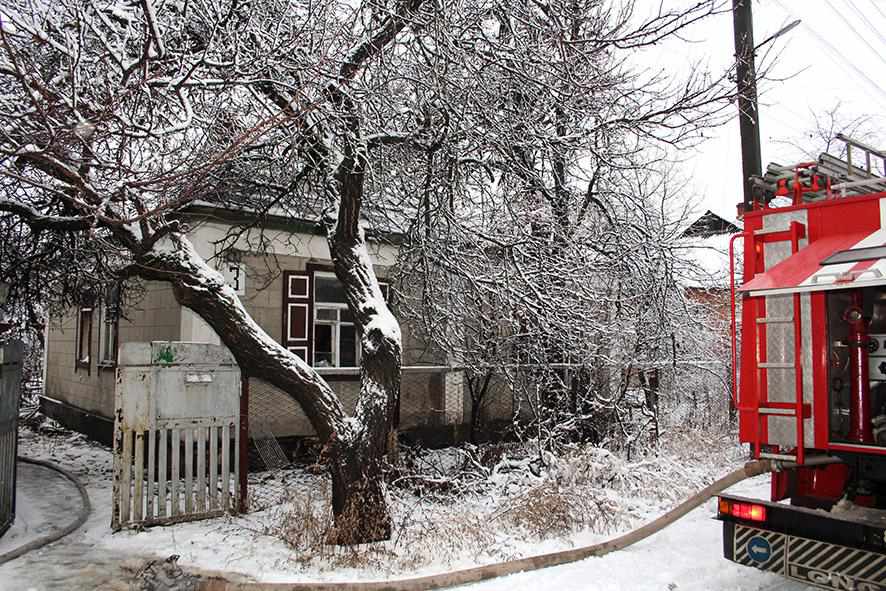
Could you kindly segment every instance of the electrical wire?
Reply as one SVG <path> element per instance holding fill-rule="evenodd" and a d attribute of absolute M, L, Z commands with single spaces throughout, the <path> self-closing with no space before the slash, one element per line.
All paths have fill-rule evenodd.
<path fill-rule="evenodd" d="M 885 99 L 886 99 L 886 91 L 882 88 L 864 72 L 857 67 L 852 61 L 847 58 L 840 52 L 836 48 L 814 29 L 810 25 L 804 21 L 803 25 L 820 45 L 827 50 L 835 61 L 839 60 L 852 69 L 858 77 L 864 80 Z M 791 15 L 791 11 L 787 8 L 781 0 L 774 0 L 785 12 Z M 880 105 L 886 107 L 886 100 L 883 100 Z"/>
<path fill-rule="evenodd" d="M 880 8 L 876 3 L 876 0 L 869 0 L 875 10 L 884 18 L 886 18 L 886 13 L 882 10 Z"/>
<path fill-rule="evenodd" d="M 853 0 L 847 0 L 849 5 L 870 30 L 874 32 L 879 38 L 882 43 L 886 44 L 886 36 L 881 32 L 879 28 L 874 25 L 863 11 L 860 10 Z"/>
<path fill-rule="evenodd" d="M 824 0 L 827 5 L 850 29 L 855 35 L 859 39 L 869 48 L 872 53 L 876 56 L 886 65 L 886 59 L 880 53 L 855 27 L 841 12 L 837 10 L 831 2 L 831 0 Z"/>

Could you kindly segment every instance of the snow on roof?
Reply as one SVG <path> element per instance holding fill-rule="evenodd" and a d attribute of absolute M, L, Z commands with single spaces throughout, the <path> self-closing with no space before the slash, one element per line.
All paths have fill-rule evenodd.
<path fill-rule="evenodd" d="M 685 228 L 681 234 L 682 237 L 705 237 L 720 234 L 732 234 L 740 231 L 741 223 L 720 215 L 708 209 L 706 212 L 694 220 L 690 225 Z"/>
<path fill-rule="evenodd" d="M 225 202 L 217 202 L 206 200 L 192 200 L 181 209 L 181 214 L 206 209 L 227 212 L 235 218 L 238 214 L 248 219 L 240 220 L 244 222 L 258 215 L 262 215 L 267 219 L 275 219 L 283 221 L 299 223 L 307 227 L 314 227 L 319 234 L 323 208 L 301 203 L 302 207 L 297 209 L 292 207 L 276 206 L 270 208 L 263 212 L 252 204 L 236 204 L 229 201 Z M 380 216 L 372 208 L 365 207 L 362 213 L 361 218 L 368 235 L 373 236 L 383 235 L 392 238 L 404 232 L 403 225 L 397 225 L 402 219 L 392 220 L 392 215 Z"/>

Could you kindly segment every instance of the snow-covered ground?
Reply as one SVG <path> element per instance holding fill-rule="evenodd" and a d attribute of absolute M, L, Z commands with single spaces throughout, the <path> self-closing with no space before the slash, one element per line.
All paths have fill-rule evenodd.
<path fill-rule="evenodd" d="M 20 463 L 17 468 L 18 472 L 16 515 L 13 525 L 0 539 L 0 554 L 16 549 L 52 532 L 67 520 L 71 520 L 69 505 L 79 503 L 79 493 L 73 485 L 48 468 Z"/>
<path fill-rule="evenodd" d="M 556 589 L 560 591 L 631 591 L 635 590 L 700 591 L 716 590 L 729 591 L 771 590 L 798 591 L 813 591 L 811 587 L 789 581 L 780 576 L 737 565 L 722 558 L 722 542 L 721 523 L 711 518 L 715 511 L 714 500 L 705 505 L 656 535 L 622 551 L 598 558 L 592 558 L 575 563 L 501 578 L 470 586 L 474 591 L 512 591 L 516 589 Z M 768 477 L 764 476 L 734 486 L 730 492 L 753 497 L 765 498 L 769 491 Z"/>
<path fill-rule="evenodd" d="M 110 531 L 111 453 L 70 433 L 52 436 L 24 432 L 20 448 L 22 455 L 49 459 L 75 472 L 86 483 L 95 509 L 86 526 L 72 536 L 37 553 L 0 566 L 1 590 L 126 589 L 124 582 L 148 559 L 180 554 L 180 564 L 194 571 L 223 571 L 239 573 L 243 579 L 264 581 L 373 580 L 416 576 L 569 548 L 600 541 L 648 520 L 743 461 L 739 450 L 725 439 L 700 446 L 691 437 L 653 457 L 628 462 L 602 450 L 587 450 L 538 469 L 526 458 L 514 458 L 503 452 L 487 468 L 467 462 L 455 449 L 415 456 L 419 471 L 428 474 L 424 496 L 415 495 L 415 488 L 393 488 L 391 498 L 396 525 L 392 542 L 347 550 L 331 550 L 319 543 L 327 521 L 325 478 L 297 469 L 288 474 L 293 500 L 282 506 L 244 516 L 114 533 Z M 766 589 L 805 589 L 776 576 L 735 565 L 722 559 L 721 524 L 711 518 L 715 510 L 712 501 L 668 529 L 624 551 L 570 565 L 495 580 L 473 586 L 478 590 L 513 589 L 733 589 L 739 591 Z M 765 477 L 737 485 L 733 492 L 766 498 L 768 487 Z M 39 505 L 26 499 L 23 519 L 32 520 Z M 458 493 L 446 483 L 453 470 L 460 472 Z M 438 484 L 443 489 L 432 495 L 426 492 Z"/>

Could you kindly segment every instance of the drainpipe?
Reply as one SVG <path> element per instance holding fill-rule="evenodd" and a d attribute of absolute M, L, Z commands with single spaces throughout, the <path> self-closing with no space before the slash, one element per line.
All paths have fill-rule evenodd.
<path fill-rule="evenodd" d="M 851 295 L 851 303 L 844 313 L 844 319 L 850 326 L 849 345 L 851 377 L 850 408 L 850 422 L 849 439 L 853 442 L 864 444 L 873 444 L 873 432 L 870 401 L 869 356 L 869 341 L 867 321 L 863 317 L 863 299 L 861 290 L 852 290 Z"/>

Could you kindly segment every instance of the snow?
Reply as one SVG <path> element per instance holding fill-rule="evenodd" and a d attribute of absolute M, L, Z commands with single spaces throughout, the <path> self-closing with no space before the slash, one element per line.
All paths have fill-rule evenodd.
<path fill-rule="evenodd" d="M 534 471 L 525 469 L 532 459 L 511 457 L 506 451 L 485 477 L 477 464 L 463 462 L 465 451 L 454 448 L 405 457 L 430 477 L 436 469 L 440 476 L 427 481 L 446 484 L 455 470 L 475 470 L 479 473 L 457 502 L 447 501 L 446 495 L 418 497 L 395 481 L 391 487 L 391 502 L 396 518 L 393 542 L 343 550 L 288 546 L 276 534 L 290 522 L 305 530 L 329 502 L 326 478 L 298 468 L 286 474 L 293 501 L 279 507 L 246 515 L 115 533 L 110 531 L 111 455 L 107 449 L 70 434 L 49 435 L 23 433 L 21 454 L 50 459 L 74 471 L 87 485 L 95 510 L 84 528 L 46 550 L 0 566 L 0 582 L 18 580 L 24 589 L 100 588 L 99 582 L 127 576 L 147 559 L 181 555 L 180 564 L 189 571 L 229 571 L 247 579 L 269 582 L 378 580 L 419 576 L 596 543 L 645 522 L 672 506 L 691 491 L 744 460 L 728 440 L 705 443 L 706 451 L 687 451 L 698 439 L 686 438 L 682 453 L 628 462 L 604 450 L 596 450 Z M 806 589 L 774 575 L 735 565 L 722 558 L 721 524 L 713 519 L 713 500 L 667 529 L 625 550 L 602 557 L 472 585 L 479 591 L 533 588 L 624 590 L 724 589 L 742 591 L 775 588 L 793 590 Z M 549 496 L 532 494 L 567 495 L 573 490 L 585 495 L 595 491 L 601 522 L 577 531 L 534 536 L 528 528 L 515 527 L 512 518 L 522 499 L 549 501 Z M 730 492 L 751 497 L 765 497 L 769 491 L 766 476 L 736 485 Z M 31 520 L 34 507 L 26 503 L 21 508 L 23 520 Z M 601 484 L 595 488 L 577 488 L 589 480 Z"/>
<path fill-rule="evenodd" d="M 372 354 L 375 350 L 377 344 L 372 341 L 377 335 L 395 345 L 396 349 L 400 350 L 402 346 L 402 336 L 399 323 L 386 304 L 369 255 L 364 228 L 358 228 L 359 239 L 349 254 L 359 262 L 352 272 L 359 272 L 368 273 L 371 279 L 370 283 L 370 294 L 359 304 L 358 315 L 369 316 L 369 320 L 364 327 L 362 342 L 363 349 L 366 354 Z"/>
<path fill-rule="evenodd" d="M 560 591 L 588 591 L 679 590 L 683 591 L 732 590 L 738 591 L 770 589 L 798 591 L 812 588 L 786 580 L 781 576 L 740 566 L 722 558 L 721 523 L 710 518 L 715 511 L 714 501 L 709 501 L 706 505 L 654 536 L 620 552 L 563 566 L 509 576 L 470 586 L 473 591 L 511 591 L 515 589 L 556 589 Z M 768 491 L 768 482 L 764 476 L 732 488 L 729 492 L 754 497 L 764 496 Z"/>
<path fill-rule="evenodd" d="M 7 552 L 36 540 L 52 531 L 53 525 L 48 518 L 44 517 L 51 508 L 51 499 L 45 498 L 38 498 L 34 495 L 24 494 L 20 491 L 16 501 L 16 514 L 14 523 L 0 540 L 0 554 Z M 39 472 L 48 469 L 22 464 L 18 464 L 19 478 L 19 489 L 29 481 L 28 472 Z"/>

